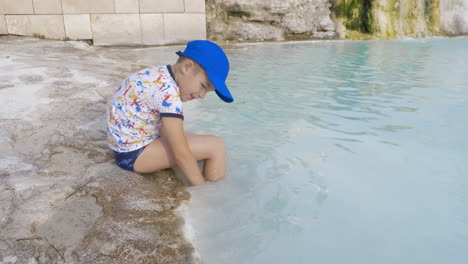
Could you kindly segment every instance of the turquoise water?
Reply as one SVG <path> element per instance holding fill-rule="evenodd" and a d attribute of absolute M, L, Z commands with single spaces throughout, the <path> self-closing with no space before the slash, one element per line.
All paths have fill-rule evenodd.
<path fill-rule="evenodd" d="M 203 102 L 187 103 L 185 127 L 194 132 L 216 134 L 224 137 L 229 153 L 227 178 L 221 182 L 192 188 L 191 213 L 198 248 L 206 264 L 231 263 L 338 263 L 466 263 L 468 256 L 468 38 L 352 42 L 351 41 L 242 45 L 227 50 L 233 68 L 228 82 L 235 98 L 235 104 L 224 104 L 211 94 Z"/>
<path fill-rule="evenodd" d="M 228 51 L 233 65 L 229 83 L 236 100 L 234 104 L 224 106 L 214 95 L 192 107 L 195 113 L 187 121 L 191 129 L 200 132 L 219 134 L 225 139 L 229 153 L 228 179 L 218 184 L 194 188 L 192 202 L 193 225 L 197 231 L 198 247 L 206 263 L 466 263 L 468 256 L 468 38 L 450 39 L 398 40 L 393 41 L 339 42 L 246 45 Z"/>

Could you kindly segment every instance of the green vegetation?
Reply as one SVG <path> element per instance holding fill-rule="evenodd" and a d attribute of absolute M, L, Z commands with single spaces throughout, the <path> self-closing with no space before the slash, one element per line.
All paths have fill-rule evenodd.
<path fill-rule="evenodd" d="M 331 8 L 337 18 L 345 27 L 347 31 L 346 37 L 352 39 L 358 39 L 381 38 L 386 39 L 405 36 L 420 37 L 428 34 L 429 32 L 433 34 L 440 34 L 440 0 L 361 0 L 337 0 L 339 1 Z"/>
<path fill-rule="evenodd" d="M 235 17 L 251 17 L 251 14 L 247 12 L 241 11 L 227 11 L 228 16 Z"/>
<path fill-rule="evenodd" d="M 372 13 L 373 0 L 341 0 L 331 9 L 335 14 L 343 23 L 343 24 L 347 29 L 356 31 L 367 34 L 373 34 L 372 20 L 373 22 Z"/>
<path fill-rule="evenodd" d="M 291 34 L 286 33 L 284 37 L 285 37 L 286 40 L 299 40 L 310 39 L 311 35 L 311 32 L 305 32 L 296 34 L 289 33 Z"/>
<path fill-rule="evenodd" d="M 424 0 L 425 16 L 426 22 L 428 26 L 429 31 L 434 34 L 436 34 L 440 33 L 440 27 L 439 29 L 440 19 L 440 0 Z"/>
<path fill-rule="evenodd" d="M 68 37 L 66 37 L 61 40 L 65 41 L 70 41 L 72 40 Z"/>
<path fill-rule="evenodd" d="M 226 40 L 231 41 L 235 40 L 235 36 L 233 35 L 228 35 L 226 38 Z"/>
<path fill-rule="evenodd" d="M 380 32 L 383 38 L 388 38 L 386 39 L 397 37 L 399 30 L 401 27 L 400 22 L 401 24 L 400 17 L 400 0 L 389 0 L 387 4 L 382 11 L 387 15 L 388 20 L 388 24 L 385 25 L 385 31 Z"/>
<path fill-rule="evenodd" d="M 33 33 L 33 35 L 32 36 L 36 38 L 43 39 L 45 39 L 45 36 L 37 33 Z"/>
<path fill-rule="evenodd" d="M 364 33 L 354 30 L 348 30 L 346 33 L 346 37 L 347 39 L 358 40 L 368 40 L 375 39 L 375 37 L 374 36 L 370 34 Z"/>

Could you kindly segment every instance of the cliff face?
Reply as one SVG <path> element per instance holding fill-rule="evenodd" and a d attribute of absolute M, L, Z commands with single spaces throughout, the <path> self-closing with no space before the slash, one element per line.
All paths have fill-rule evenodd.
<path fill-rule="evenodd" d="M 215 40 L 250 41 L 279 40 L 349 38 L 356 39 L 419 37 L 438 35 L 455 35 L 468 34 L 468 0 L 270 0 L 206 0 L 207 38 Z"/>
<path fill-rule="evenodd" d="M 344 24 L 348 32 L 348 37 L 389 38 L 416 37 L 421 37 L 440 34 L 440 29 L 439 25 L 440 17 L 439 0 L 339 0 L 336 4 L 333 9 L 337 16 L 339 21 Z M 366 35 L 358 35 L 362 33 Z"/>
<path fill-rule="evenodd" d="M 215 40 L 254 41 L 300 39 L 328 39 L 337 37 L 335 23 L 332 21 L 330 8 L 331 4 L 330 0 L 292 0 L 288 1 L 280 0 L 206 0 L 206 7 L 207 29 L 207 38 Z"/>
<path fill-rule="evenodd" d="M 468 34 L 468 0 L 440 0 L 440 25 L 447 35 L 461 35 Z"/>

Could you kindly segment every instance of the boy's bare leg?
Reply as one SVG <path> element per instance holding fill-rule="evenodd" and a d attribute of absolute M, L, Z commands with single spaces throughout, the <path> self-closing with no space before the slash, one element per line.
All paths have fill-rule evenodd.
<path fill-rule="evenodd" d="M 214 181 L 218 180 L 224 177 L 226 168 L 226 151 L 222 139 L 216 136 L 208 135 L 198 135 L 190 133 L 186 133 L 186 138 L 190 149 L 195 159 L 199 161 L 204 160 L 203 175 L 207 180 Z M 149 173 L 168 168 L 174 168 L 176 164 L 167 142 L 162 136 L 148 145 L 146 147 L 137 159 L 134 165 L 134 171 L 141 173 Z"/>

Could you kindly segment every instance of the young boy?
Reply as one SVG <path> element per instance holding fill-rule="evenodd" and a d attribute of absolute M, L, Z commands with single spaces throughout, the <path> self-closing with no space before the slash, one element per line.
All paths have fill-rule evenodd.
<path fill-rule="evenodd" d="M 233 99 L 225 83 L 229 70 L 229 61 L 222 48 L 212 42 L 204 40 L 195 40 L 188 43 L 184 52 L 176 52 L 179 56 L 177 64 L 144 69 L 131 75 L 119 86 L 112 98 L 107 113 L 107 123 L 108 145 L 113 150 L 117 165 L 124 169 L 141 173 L 150 173 L 164 169 L 177 167 L 181 169 L 187 179 L 194 185 L 203 184 L 206 180 L 215 181 L 224 177 L 226 166 L 226 152 L 222 139 L 216 136 L 208 135 L 198 135 L 185 132 L 183 126 L 183 102 L 198 99 L 203 99 L 208 92 L 213 91 L 224 101 L 230 103 Z M 198 165 L 197 160 L 204 160 L 202 173 Z"/>

